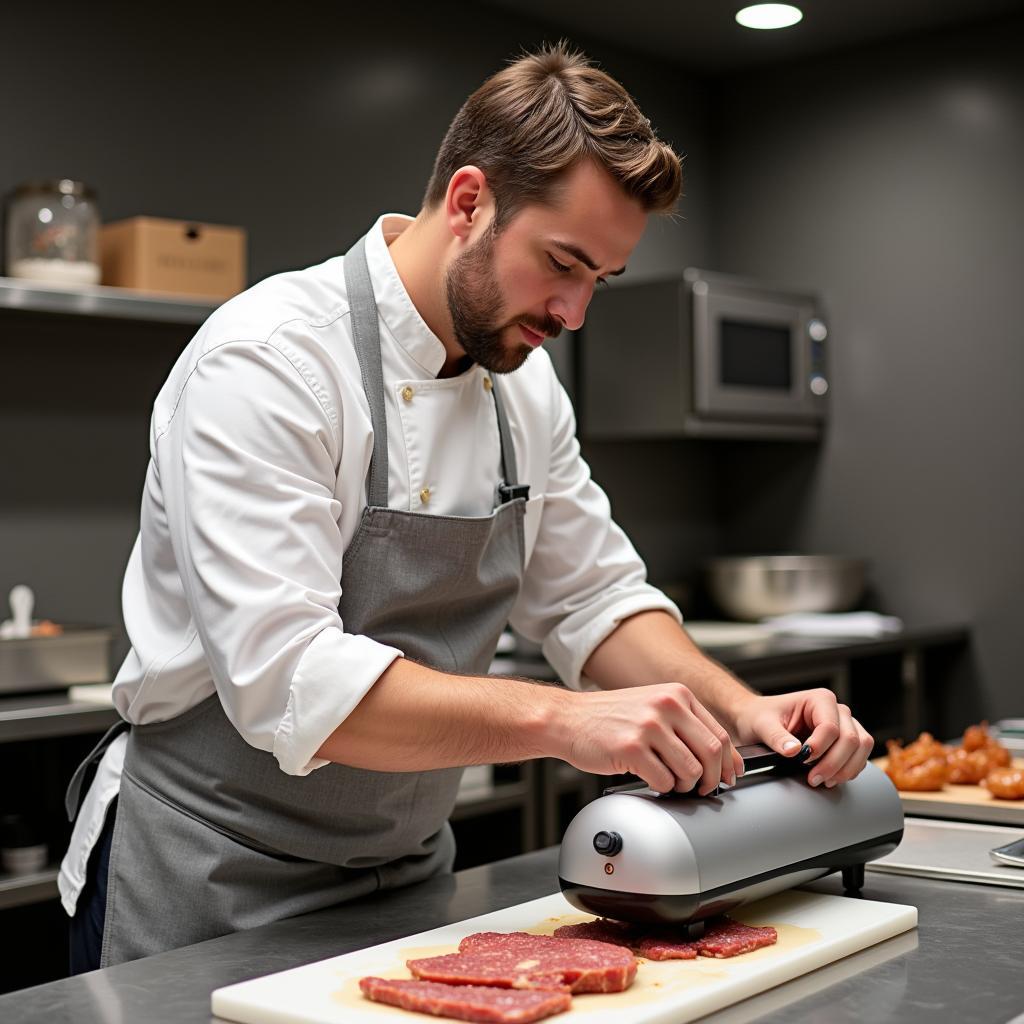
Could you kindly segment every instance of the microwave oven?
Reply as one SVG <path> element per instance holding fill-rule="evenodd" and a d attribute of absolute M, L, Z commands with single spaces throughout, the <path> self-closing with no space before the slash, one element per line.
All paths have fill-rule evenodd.
<path fill-rule="evenodd" d="M 581 335 L 578 355 L 582 434 L 590 439 L 675 436 L 802 440 L 819 438 L 828 418 L 830 383 L 828 373 L 828 328 L 818 300 L 812 295 L 738 277 L 689 268 L 679 277 L 631 285 L 613 285 L 594 294 Z"/>

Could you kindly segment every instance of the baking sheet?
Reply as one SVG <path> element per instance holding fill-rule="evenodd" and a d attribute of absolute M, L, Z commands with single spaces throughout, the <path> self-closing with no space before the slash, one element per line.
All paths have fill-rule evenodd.
<path fill-rule="evenodd" d="M 1024 827 L 1024 800 L 1012 801 L 996 799 L 982 786 L 947 784 L 943 790 L 935 792 L 916 792 L 898 791 L 905 814 L 923 817 L 975 821 Z M 873 761 L 883 772 L 889 759 L 882 757 Z M 1024 759 L 1014 758 L 1013 765 L 1024 770 Z"/>
<path fill-rule="evenodd" d="M 989 850 L 1024 837 L 1024 829 L 1012 829 L 967 823 L 908 818 L 905 822 L 904 839 L 894 852 L 866 865 L 868 871 L 902 874 L 1017 888 L 1024 888 L 1024 868 L 995 863 L 989 855 Z"/>

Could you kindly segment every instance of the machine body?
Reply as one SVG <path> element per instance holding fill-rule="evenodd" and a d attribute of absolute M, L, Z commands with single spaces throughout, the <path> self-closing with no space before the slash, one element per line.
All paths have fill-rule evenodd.
<path fill-rule="evenodd" d="M 706 797 L 677 794 L 662 795 L 646 787 L 607 793 L 584 807 L 571 822 L 560 845 L 559 878 L 564 895 L 576 907 L 592 914 L 631 922 L 690 924 L 841 869 L 847 890 L 862 887 L 864 863 L 892 852 L 903 838 L 903 813 L 898 794 L 886 775 L 871 763 L 853 780 L 831 789 L 810 787 L 804 775 L 773 754 L 777 770 L 743 776 L 734 787 Z"/>

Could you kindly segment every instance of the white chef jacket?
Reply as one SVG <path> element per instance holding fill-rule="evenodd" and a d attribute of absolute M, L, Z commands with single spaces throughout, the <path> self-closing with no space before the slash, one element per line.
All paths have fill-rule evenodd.
<path fill-rule="evenodd" d="M 339 613 L 343 558 L 366 504 L 366 481 L 374 436 L 354 346 L 341 255 L 311 268 L 270 277 L 217 308 L 181 354 L 155 401 L 139 532 L 123 581 L 123 615 L 132 647 L 114 682 L 113 700 L 121 716 L 135 725 L 170 720 L 217 691 L 229 719 L 249 744 L 272 753 L 285 773 L 303 776 L 328 763 L 314 754 L 401 651 L 346 630 Z M 581 666 L 622 619 L 645 609 L 663 609 L 680 619 L 676 605 L 646 582 L 645 566 L 611 515 L 609 504 L 580 455 L 572 406 L 542 348 L 501 381 L 521 481 L 531 488 L 525 516 L 526 566 L 523 585 L 509 621 L 521 634 L 543 644 L 543 652 L 568 687 L 586 688 Z M 366 253 L 378 310 L 388 432 L 389 506 L 428 514 L 489 515 L 500 476 L 499 432 L 487 371 L 476 365 L 454 378 L 438 379 L 446 350 L 417 312 L 392 262 L 388 245 L 412 220 L 384 214 L 368 233 Z M 64 908 L 73 915 L 91 850 L 118 786 L 126 736 L 109 747 L 81 809 L 58 879 Z"/>

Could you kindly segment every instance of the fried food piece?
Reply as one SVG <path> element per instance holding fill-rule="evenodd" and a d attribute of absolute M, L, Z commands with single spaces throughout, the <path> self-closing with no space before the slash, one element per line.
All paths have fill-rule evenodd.
<path fill-rule="evenodd" d="M 986 720 L 976 725 L 971 725 L 965 730 L 962 741 L 962 746 L 965 751 L 975 751 L 983 748 L 994 742 L 988 731 L 988 724 Z"/>
<path fill-rule="evenodd" d="M 993 766 L 990 761 L 987 748 L 974 749 L 956 748 L 950 752 L 947 759 L 949 768 L 949 774 L 948 781 L 953 784 L 978 784 L 986 777 Z"/>
<path fill-rule="evenodd" d="M 983 784 L 995 798 L 1015 800 L 1024 799 L 1024 770 L 1017 768 L 997 768 L 990 771 L 984 780 Z"/>
<path fill-rule="evenodd" d="M 886 772 L 898 789 L 910 791 L 940 791 L 946 782 L 963 785 L 980 784 L 994 769 L 1010 767 L 1012 755 L 988 732 L 988 722 L 982 722 L 965 729 L 961 747 L 951 748 L 937 741 L 930 733 L 922 732 L 916 740 L 904 747 L 892 740 L 887 744 L 889 759 Z M 945 768 L 940 766 L 939 761 L 944 762 Z"/>
<path fill-rule="evenodd" d="M 985 748 L 985 753 L 987 754 L 991 768 L 996 768 L 1009 767 L 1011 764 L 1011 754 L 1008 748 L 1005 747 L 993 740 L 991 744 Z"/>
<path fill-rule="evenodd" d="M 943 744 L 937 744 L 929 734 L 922 734 L 922 738 L 927 737 L 931 744 L 919 746 L 915 749 L 904 748 L 896 741 L 890 740 L 887 744 L 888 762 L 885 770 L 897 789 L 905 791 L 936 791 L 942 789 L 949 776 L 949 768 Z M 942 752 L 935 753 L 935 747 L 940 748 Z M 930 754 L 921 753 L 930 749 Z"/>
<path fill-rule="evenodd" d="M 980 783 L 991 769 L 1011 766 L 1011 756 L 1009 750 L 1001 745 L 989 732 L 987 720 L 978 724 L 970 726 L 965 730 L 962 742 L 962 750 L 968 755 L 978 755 L 968 762 L 965 755 L 959 757 L 956 765 L 952 759 L 956 751 L 951 754 L 951 782 L 962 781 L 966 783 Z M 987 760 L 987 770 L 981 770 L 980 764 L 981 754 Z"/>
<path fill-rule="evenodd" d="M 936 757 L 947 757 L 950 748 L 938 741 L 929 732 L 922 732 L 916 740 L 906 746 L 902 751 L 904 762 L 908 767 L 922 764 Z"/>

